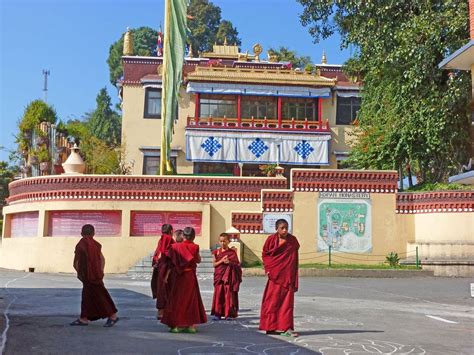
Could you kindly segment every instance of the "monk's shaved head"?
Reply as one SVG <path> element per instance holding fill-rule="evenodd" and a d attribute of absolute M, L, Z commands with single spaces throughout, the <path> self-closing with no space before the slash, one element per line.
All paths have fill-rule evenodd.
<path fill-rule="evenodd" d="M 95 230 L 94 226 L 90 224 L 85 224 L 87 225 L 83 225 L 81 232 L 81 235 L 85 237 L 87 237 L 94 236 L 95 232 Z"/>

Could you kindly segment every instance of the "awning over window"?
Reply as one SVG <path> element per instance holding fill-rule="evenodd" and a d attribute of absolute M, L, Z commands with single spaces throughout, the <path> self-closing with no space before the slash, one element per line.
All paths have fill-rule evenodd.
<path fill-rule="evenodd" d="M 314 98 L 329 98 L 331 94 L 330 88 L 295 87 L 291 86 L 256 85 L 225 83 L 213 83 L 193 82 L 189 82 L 187 86 L 187 93 L 194 93 L 217 94 L 233 94 L 263 96 L 280 96 L 291 97 Z"/>
<path fill-rule="evenodd" d="M 361 96 L 360 92 L 356 91 L 337 91 L 337 96 L 340 97 L 346 97 L 344 98 L 351 97 L 361 97 Z"/>
<path fill-rule="evenodd" d="M 308 135 L 276 134 L 263 132 L 246 134 L 231 132 L 186 130 L 186 159 L 195 162 L 216 162 L 262 164 L 275 163 L 302 165 L 329 165 L 328 149 L 331 135 Z"/>

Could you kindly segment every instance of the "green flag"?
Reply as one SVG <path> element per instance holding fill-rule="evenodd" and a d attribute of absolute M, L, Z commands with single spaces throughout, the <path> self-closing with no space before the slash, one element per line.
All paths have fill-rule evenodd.
<path fill-rule="evenodd" d="M 179 91 L 181 83 L 186 41 L 186 24 L 187 0 L 165 0 L 165 12 L 164 33 L 163 56 L 162 79 L 162 109 L 161 114 L 162 122 L 160 164 L 160 175 L 164 175 L 172 170 L 170 159 L 170 153 L 174 121 L 176 114 Z"/>

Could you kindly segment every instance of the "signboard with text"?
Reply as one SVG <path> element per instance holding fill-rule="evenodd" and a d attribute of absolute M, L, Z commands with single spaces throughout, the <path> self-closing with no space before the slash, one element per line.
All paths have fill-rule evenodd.
<path fill-rule="evenodd" d="M 38 233 L 39 213 L 37 210 L 32 212 L 16 213 L 11 215 L 10 225 L 11 227 L 10 237 L 36 237 Z"/>
<path fill-rule="evenodd" d="M 264 213 L 263 216 L 263 229 L 265 233 L 270 233 L 272 234 L 276 232 L 275 224 L 278 219 L 285 219 L 288 223 L 288 231 L 291 235 L 292 231 L 292 214 L 290 213 Z"/>
<path fill-rule="evenodd" d="M 183 229 L 186 227 L 194 227 L 197 236 L 201 235 L 202 223 L 202 212 L 182 212 L 160 211 L 132 211 L 131 214 L 130 228 L 132 236 L 157 236 L 161 235 L 161 226 L 166 223 L 171 224 L 174 230 Z"/>
<path fill-rule="evenodd" d="M 319 230 L 317 234 L 317 251 L 328 251 L 330 245 L 333 251 L 359 253 L 366 253 L 371 252 L 372 248 L 371 217 L 371 205 L 369 193 L 348 192 L 320 192 L 319 196 L 318 207 Z"/>
<path fill-rule="evenodd" d="M 48 236 L 70 237 L 68 236 L 80 237 L 82 226 L 86 224 L 91 224 L 95 227 L 95 236 L 120 236 L 121 230 L 121 211 L 50 211 L 48 220 Z"/>

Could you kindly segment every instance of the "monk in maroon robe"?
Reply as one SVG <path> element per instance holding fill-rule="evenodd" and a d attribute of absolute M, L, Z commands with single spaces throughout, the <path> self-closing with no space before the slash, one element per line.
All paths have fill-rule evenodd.
<path fill-rule="evenodd" d="M 184 241 L 180 243 L 174 243 L 169 250 L 168 254 L 172 262 L 173 266 L 171 274 L 172 282 L 172 288 L 168 302 L 165 308 L 161 322 L 169 326 L 172 333 L 186 332 L 189 333 L 196 333 L 195 325 L 207 322 L 205 310 L 202 301 L 196 274 L 196 270 L 197 264 L 201 262 L 198 245 L 193 243 L 195 236 L 195 230 L 191 227 L 186 227 L 183 232 Z"/>
<path fill-rule="evenodd" d="M 75 256 L 73 265 L 77 273 L 78 279 L 83 283 L 81 307 L 81 312 L 80 317 L 70 324 L 75 326 L 78 325 L 88 325 L 88 322 L 108 317 L 105 327 L 112 327 L 119 319 L 116 314 L 117 310 L 114 303 L 103 282 L 105 261 L 104 257 L 101 251 L 101 244 L 93 239 L 95 233 L 94 226 L 87 224 L 82 227 L 81 233 L 82 237 L 75 249 Z"/>
<path fill-rule="evenodd" d="M 228 233 L 222 233 L 219 237 L 219 243 L 222 247 L 212 252 L 213 260 L 213 264 L 215 268 L 214 275 L 214 292 L 212 304 L 211 315 L 214 315 L 213 320 L 219 321 L 223 316 L 227 319 L 232 319 L 238 317 L 238 293 L 242 277 L 242 270 L 235 249 L 229 247 L 230 239 Z"/>
<path fill-rule="evenodd" d="M 288 233 L 288 224 L 286 220 L 281 219 L 276 221 L 276 233 L 268 237 L 263 248 L 262 255 L 265 272 L 268 278 L 262 301 L 260 321 L 260 330 L 264 330 L 269 334 L 278 334 L 297 337 L 298 335 L 294 330 L 294 322 L 293 318 L 294 304 L 294 294 L 298 289 L 298 254 L 299 244 L 296 237 Z"/>
<path fill-rule="evenodd" d="M 168 252 L 174 241 L 172 237 L 173 233 L 173 227 L 169 224 L 163 224 L 161 229 L 162 231 L 162 235 L 159 241 L 152 260 L 153 271 L 151 283 L 152 294 L 154 299 L 156 298 L 156 307 L 158 311 L 157 318 L 160 319 L 163 313 L 163 309 L 165 308 L 168 301 L 170 290 L 170 284 L 168 281 L 171 265 L 172 267 L 171 261 L 168 256 Z"/>

